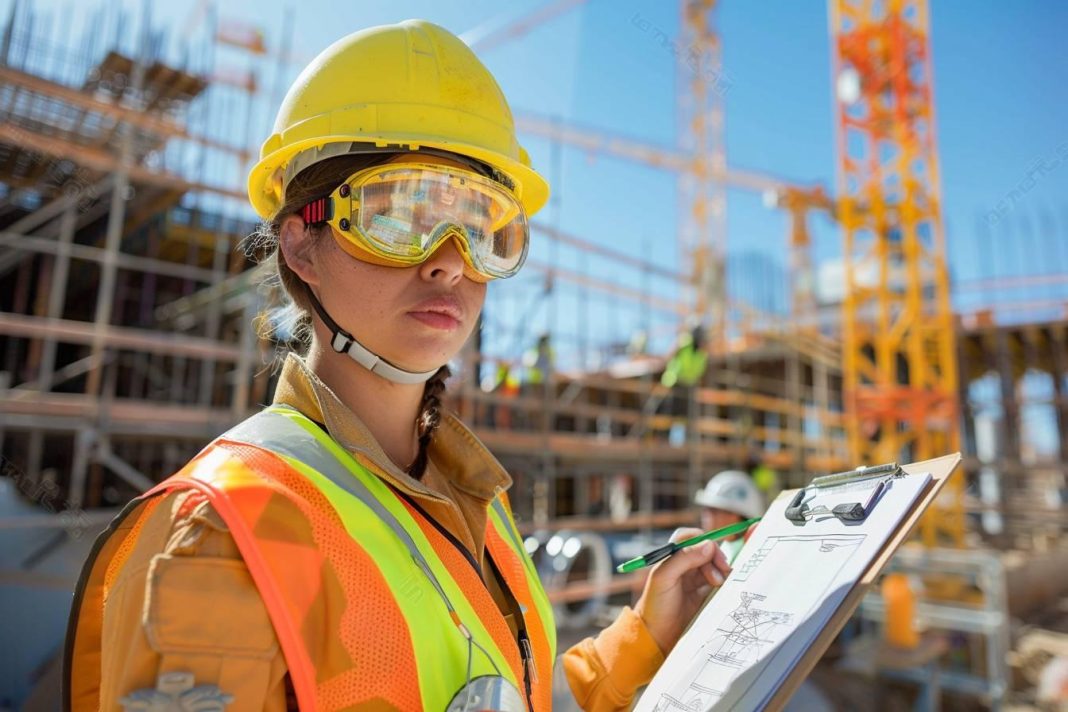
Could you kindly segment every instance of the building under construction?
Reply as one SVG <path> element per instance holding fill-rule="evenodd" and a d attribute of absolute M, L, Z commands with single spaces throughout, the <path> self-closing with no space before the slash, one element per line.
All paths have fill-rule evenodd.
<path fill-rule="evenodd" d="M 678 182 L 680 263 L 672 270 L 544 223 L 533 226 L 539 238 L 629 271 L 634 280 L 611 282 L 569 265 L 527 264 L 545 286 L 533 296 L 492 295 L 487 310 L 512 317 L 488 323 L 467 348 L 450 384 L 451 404 L 507 466 L 517 482 L 510 501 L 534 545 L 569 530 L 593 556 L 547 581 L 565 624 L 586 625 L 637 585 L 597 558 L 607 542 L 696 522 L 692 494 L 718 469 L 771 468 L 784 488 L 864 462 L 913 461 L 961 449 L 964 467 L 922 526 L 923 555 L 903 556 L 899 565 L 910 572 L 957 571 L 968 592 L 928 602 L 929 621 L 959 633 L 963 652 L 944 664 L 943 689 L 999 708 L 1033 671 L 1035 655 L 1008 622 L 1010 613 L 1054 628 L 1065 625 L 1068 583 L 1049 577 L 1068 563 L 1064 494 L 1068 489 L 1068 295 L 1065 274 L 1008 276 L 987 284 L 953 285 L 944 255 L 925 2 L 910 2 L 908 13 L 847 0 L 831 0 L 835 72 L 856 94 L 836 99 L 839 186 L 796 185 L 732 166 L 723 148 L 723 93 L 717 90 L 720 51 L 714 0 L 684 0 L 680 24 L 704 71 L 679 70 L 680 150 L 530 115 L 516 116 L 520 129 L 558 146 L 662 168 Z M 284 48 L 267 48 L 255 28 L 201 12 L 211 42 L 179 63 L 165 57 L 150 19 L 99 8 L 83 38 L 43 21 L 29 5 L 14 3 L 0 39 L 0 479 L 5 617 L 31 599 L 47 611 L 0 624 L 6 633 L 31 642 L 9 662 L 12 700 L 45 695 L 52 675 L 73 578 L 93 536 L 123 503 L 176 470 L 215 436 L 268 402 L 273 388 L 271 362 L 286 345 L 261 339 L 256 325 L 265 308 L 256 261 L 241 248 L 256 222 L 234 203 L 245 199 L 240 178 L 255 150 L 247 126 L 267 83 L 225 69 L 216 54 L 241 51 L 266 72 L 289 72 Z M 723 214 L 727 187 L 767 195 L 788 217 L 789 263 L 778 268 L 789 288 L 786 309 L 729 291 L 731 271 L 756 269 L 727 246 Z M 565 289 L 623 304 L 619 330 L 611 339 L 579 346 L 562 335 L 521 332 L 530 299 L 552 302 Z M 842 233 L 842 294 L 818 296 L 807 221 L 817 214 L 834 221 Z M 700 327 L 709 364 L 694 388 L 662 383 L 674 336 Z M 1047 300 L 954 309 L 956 290 L 991 291 L 1015 282 L 1050 285 Z M 582 4 L 556 3 L 478 40 L 475 51 L 485 51 Z M 637 326 L 643 309 L 656 311 L 671 330 L 652 339 Z M 225 141 L 211 128 L 221 114 L 238 127 Z M 642 286 L 655 279 L 675 284 L 675 300 Z M 890 156 L 874 160 L 864 147 L 889 144 Z M 1034 434 L 1054 431 L 1056 449 Z M 878 600 L 861 612 L 878 619 Z M 1037 620 L 1057 609 L 1059 620 Z"/>

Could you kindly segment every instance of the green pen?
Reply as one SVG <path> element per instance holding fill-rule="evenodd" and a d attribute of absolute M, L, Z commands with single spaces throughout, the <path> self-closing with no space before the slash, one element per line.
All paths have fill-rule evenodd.
<path fill-rule="evenodd" d="M 644 567 L 652 565 L 670 556 L 680 550 L 702 542 L 721 539 L 746 531 L 752 525 L 759 522 L 761 517 L 749 519 L 714 530 L 677 542 L 671 542 L 644 555 L 628 561 L 617 566 L 617 573 L 628 573 Z"/>

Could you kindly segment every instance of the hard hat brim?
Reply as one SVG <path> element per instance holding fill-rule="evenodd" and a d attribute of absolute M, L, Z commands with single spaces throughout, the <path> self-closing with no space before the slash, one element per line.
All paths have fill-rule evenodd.
<path fill-rule="evenodd" d="M 284 199 L 281 175 L 284 167 L 293 157 L 305 150 L 333 143 L 367 143 L 381 148 L 396 146 L 399 153 L 425 147 L 451 152 L 480 161 L 498 170 L 513 181 L 515 194 L 529 218 L 546 204 L 550 190 L 549 185 L 543 177 L 523 162 L 482 147 L 456 142 L 428 140 L 423 137 L 398 136 L 336 135 L 309 138 L 280 147 L 264 157 L 250 171 L 248 182 L 248 195 L 253 208 L 262 219 L 272 219 L 280 208 Z"/>
<path fill-rule="evenodd" d="M 741 506 L 737 502 L 716 496 L 702 496 L 700 492 L 693 500 L 698 506 L 726 511 L 735 514 L 744 518 L 753 518 L 762 516 L 763 511 L 758 511 Z"/>

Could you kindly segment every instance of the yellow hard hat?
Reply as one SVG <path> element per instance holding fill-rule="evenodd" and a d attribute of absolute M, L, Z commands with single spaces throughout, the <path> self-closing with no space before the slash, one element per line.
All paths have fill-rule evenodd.
<path fill-rule="evenodd" d="M 374 27 L 348 35 L 328 47 L 305 68 L 289 90 L 277 114 L 273 133 L 261 147 L 260 160 L 249 173 L 249 198 L 256 212 L 266 220 L 274 216 L 283 204 L 285 183 L 301 169 L 330 156 L 369 148 L 405 150 L 429 148 L 466 156 L 493 169 L 515 194 L 530 217 L 548 201 L 549 184 L 531 168 L 528 153 L 518 144 L 511 110 L 495 79 L 467 45 L 444 28 L 422 20 L 409 20 L 398 24 Z"/>

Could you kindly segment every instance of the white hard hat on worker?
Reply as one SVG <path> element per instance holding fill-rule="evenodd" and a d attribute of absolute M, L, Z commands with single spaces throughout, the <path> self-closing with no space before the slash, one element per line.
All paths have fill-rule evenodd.
<path fill-rule="evenodd" d="M 760 517 L 764 513 L 766 506 L 762 495 L 753 482 L 751 477 L 744 472 L 736 470 L 725 470 L 713 476 L 702 489 L 695 494 L 694 503 L 706 510 L 725 513 L 731 515 L 718 526 L 723 526 L 743 519 Z M 705 528 L 718 528 L 714 525 Z"/>
<path fill-rule="evenodd" d="M 694 503 L 700 507 L 701 528 L 709 531 L 733 524 L 743 520 L 762 516 L 766 508 L 764 498 L 747 473 L 736 470 L 727 470 L 714 475 L 702 489 L 697 491 L 694 497 Z M 743 535 L 739 534 L 731 537 L 720 543 L 730 562 L 736 558 L 744 543 Z"/>
<path fill-rule="evenodd" d="M 704 508 L 717 509 L 732 513 L 742 519 L 760 517 L 764 512 L 766 507 L 763 497 L 747 473 L 736 470 L 725 470 L 713 476 L 702 489 L 697 492 L 694 498 L 694 503 Z"/>

